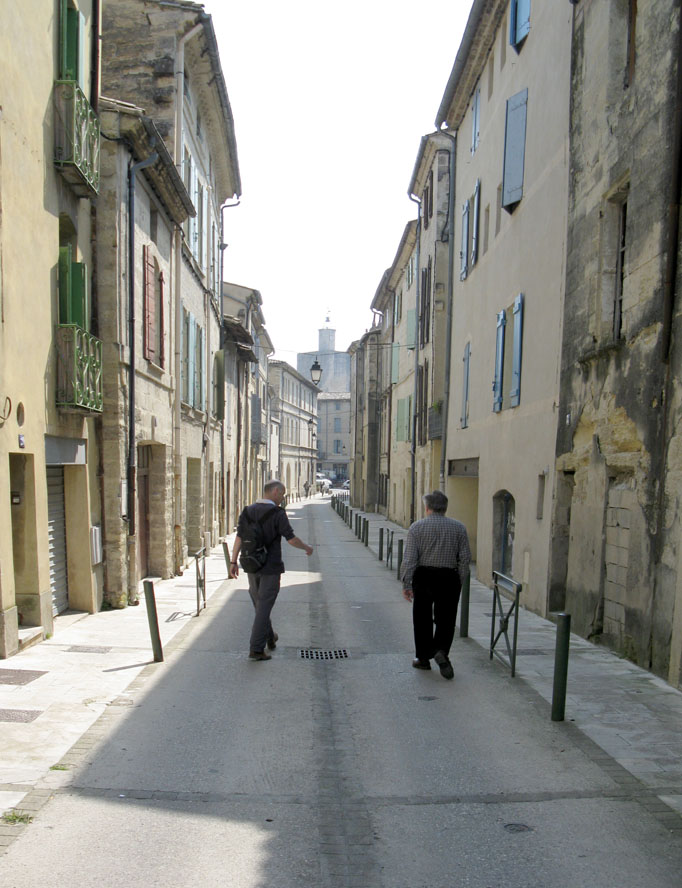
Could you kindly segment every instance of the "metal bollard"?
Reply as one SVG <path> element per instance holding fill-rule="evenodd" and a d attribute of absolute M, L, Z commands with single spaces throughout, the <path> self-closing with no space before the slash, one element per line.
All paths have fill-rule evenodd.
<path fill-rule="evenodd" d="M 404 540 L 399 538 L 398 545 L 397 572 L 399 577 L 403 558 L 403 552 Z"/>
<path fill-rule="evenodd" d="M 164 658 L 160 636 L 153 583 L 145 579 L 144 584 L 145 601 L 150 631 L 153 653 L 155 662 L 163 662 Z"/>
<path fill-rule="evenodd" d="M 223 541 L 222 545 L 226 566 L 228 575 L 229 577 L 230 567 L 230 556 L 229 547 L 227 541 Z"/>
<path fill-rule="evenodd" d="M 364 546 L 368 548 L 369 538 L 369 519 L 365 519 L 364 532 Z"/>
<path fill-rule="evenodd" d="M 378 559 L 383 562 L 383 547 L 384 531 L 383 527 L 379 529 Z"/>
<path fill-rule="evenodd" d="M 460 621 L 459 636 L 462 638 L 468 638 L 469 614 L 470 592 L 470 572 L 468 572 L 462 585 L 461 593 L 460 614 Z"/>
<path fill-rule="evenodd" d="M 551 717 L 551 721 L 563 721 L 565 714 L 565 706 L 570 636 L 570 628 L 571 618 L 569 613 L 557 613 L 557 625 L 554 674 Z"/>

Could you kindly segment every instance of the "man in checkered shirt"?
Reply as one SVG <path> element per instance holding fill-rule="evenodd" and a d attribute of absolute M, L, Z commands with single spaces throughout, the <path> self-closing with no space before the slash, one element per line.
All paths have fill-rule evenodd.
<path fill-rule="evenodd" d="M 454 672 L 448 656 L 454 635 L 456 615 L 462 584 L 468 572 L 471 556 L 466 528 L 462 523 L 446 516 L 448 497 L 439 490 L 423 497 L 426 517 L 413 523 L 409 529 L 401 569 L 401 575 L 404 597 L 413 603 L 413 620 L 416 656 L 412 664 L 416 669 L 431 670 L 430 659 L 434 658 L 444 679 L 453 679 Z"/>

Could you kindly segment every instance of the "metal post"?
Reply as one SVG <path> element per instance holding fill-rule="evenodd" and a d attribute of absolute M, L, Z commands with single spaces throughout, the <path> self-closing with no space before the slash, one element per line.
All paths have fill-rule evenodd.
<path fill-rule="evenodd" d="M 383 527 L 379 529 L 378 559 L 383 562 L 383 547 L 384 531 Z"/>
<path fill-rule="evenodd" d="M 155 662 L 163 662 L 164 658 L 160 636 L 153 583 L 148 580 L 144 580 L 144 586 L 145 602 L 146 606 L 151 638 L 153 653 Z"/>
<path fill-rule="evenodd" d="M 565 714 L 565 705 L 570 636 L 571 615 L 566 613 L 557 613 L 557 624 L 553 689 L 551 717 L 551 721 L 563 721 Z"/>
<path fill-rule="evenodd" d="M 401 537 L 398 542 L 398 548 L 397 569 L 397 573 L 399 577 L 400 573 L 403 557 L 403 551 L 404 541 Z"/>
<path fill-rule="evenodd" d="M 223 541 L 222 544 L 227 571 L 229 577 L 230 567 L 230 556 L 229 547 L 227 541 Z"/>
<path fill-rule="evenodd" d="M 368 547 L 369 539 L 369 519 L 365 519 L 364 536 L 364 543 L 365 547 Z"/>
<path fill-rule="evenodd" d="M 468 572 L 462 585 L 460 609 L 460 623 L 459 634 L 461 638 L 468 638 L 469 613 L 470 591 L 470 572 Z"/>

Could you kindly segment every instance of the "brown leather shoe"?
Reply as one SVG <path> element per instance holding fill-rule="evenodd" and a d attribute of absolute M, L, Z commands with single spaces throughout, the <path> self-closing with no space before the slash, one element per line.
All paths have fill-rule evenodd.
<path fill-rule="evenodd" d="M 418 658 L 414 658 L 412 662 L 412 666 L 417 669 L 426 670 L 431 670 L 431 666 L 429 660 L 423 660 Z"/>
<path fill-rule="evenodd" d="M 269 654 L 264 651 L 250 651 L 249 655 L 249 659 L 255 661 L 265 661 L 273 659 Z"/>
<path fill-rule="evenodd" d="M 266 647 L 270 650 L 275 650 L 277 642 L 279 637 L 277 633 L 273 631 L 273 634 L 270 639 L 267 640 Z"/>

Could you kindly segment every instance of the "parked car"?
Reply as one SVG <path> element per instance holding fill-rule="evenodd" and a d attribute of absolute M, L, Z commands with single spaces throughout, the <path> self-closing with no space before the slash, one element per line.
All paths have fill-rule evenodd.
<path fill-rule="evenodd" d="M 349 490 L 350 488 L 350 480 L 346 479 L 341 486 L 343 490 Z"/>

